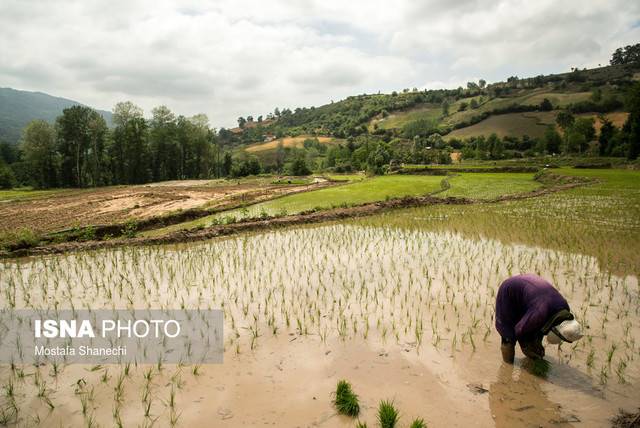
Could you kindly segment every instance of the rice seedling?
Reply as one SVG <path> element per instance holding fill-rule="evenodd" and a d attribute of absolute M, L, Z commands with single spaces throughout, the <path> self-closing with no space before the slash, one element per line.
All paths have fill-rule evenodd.
<path fill-rule="evenodd" d="M 0 425 L 4 426 L 8 426 L 10 423 L 18 421 L 17 420 L 17 414 L 13 408 L 0 408 Z"/>
<path fill-rule="evenodd" d="M 551 364 L 546 360 L 541 358 L 536 358 L 538 359 L 533 360 L 531 366 L 531 373 L 539 377 L 546 378 L 551 368 Z"/>
<path fill-rule="evenodd" d="M 427 428 L 427 425 L 422 418 L 417 418 L 413 420 L 410 426 L 410 428 Z"/>
<path fill-rule="evenodd" d="M 379 404 L 377 416 L 377 420 L 381 428 L 393 428 L 397 425 L 399 418 L 399 414 L 392 401 L 382 400 Z"/>
<path fill-rule="evenodd" d="M 122 428 L 123 424 L 120 412 L 120 407 L 117 403 L 112 412 L 114 425 L 118 428 Z"/>
<path fill-rule="evenodd" d="M 339 413 L 349 416 L 354 417 L 358 416 L 360 409 L 358 397 L 352 390 L 350 383 L 345 380 L 340 380 L 337 384 L 335 395 L 334 404 Z"/>

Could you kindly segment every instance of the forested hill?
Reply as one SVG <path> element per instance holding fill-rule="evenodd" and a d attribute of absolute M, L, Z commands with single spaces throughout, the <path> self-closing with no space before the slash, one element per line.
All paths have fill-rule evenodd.
<path fill-rule="evenodd" d="M 222 139 L 245 144 L 264 140 L 265 136 L 323 135 L 344 138 L 365 134 L 381 134 L 393 131 L 394 136 L 409 137 L 436 132 L 444 136 L 454 130 L 467 127 L 495 115 L 518 112 L 566 109 L 575 113 L 593 112 L 602 113 L 623 109 L 626 91 L 640 76 L 640 62 L 608 65 L 592 69 L 575 69 L 566 73 L 528 77 L 511 76 L 504 82 L 487 83 L 482 79 L 478 82 L 469 82 L 465 87 L 443 90 L 421 90 L 409 88 L 388 94 L 369 94 L 355 95 L 340 101 L 317 107 L 301 108 L 278 108 L 264 117 L 247 116 L 238 119 L 239 127 L 229 130 L 222 130 Z M 550 100 L 541 105 L 545 99 Z"/>
<path fill-rule="evenodd" d="M 76 101 L 53 96 L 43 93 L 17 90 L 9 88 L 0 88 L 0 141 L 6 141 L 12 143 L 18 142 L 22 130 L 26 124 L 35 119 L 41 119 L 53 123 L 57 117 L 62 114 L 63 109 L 73 106 L 82 104 Z M 110 127 L 112 112 L 97 110 L 103 117 Z"/>

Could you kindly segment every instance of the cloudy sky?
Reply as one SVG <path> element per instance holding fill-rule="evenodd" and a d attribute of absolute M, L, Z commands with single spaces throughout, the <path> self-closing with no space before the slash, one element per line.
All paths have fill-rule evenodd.
<path fill-rule="evenodd" d="M 213 126 L 234 126 L 238 116 L 266 114 L 275 108 L 320 105 L 355 94 L 385 92 L 408 87 L 429 88 L 454 87 L 482 77 L 489 82 L 502 80 L 511 75 L 528 76 L 606 64 L 615 47 L 640 42 L 640 2 L 625 0 L 529 1 L 437 0 L 350 1 L 346 0 L 167 1 L 109 0 L 48 1 L 0 0 L 0 86 L 39 91 L 79 101 L 109 111 L 117 101 L 130 100 L 144 108 L 147 115 L 155 105 L 165 104 L 178 114 L 207 113 Z"/>

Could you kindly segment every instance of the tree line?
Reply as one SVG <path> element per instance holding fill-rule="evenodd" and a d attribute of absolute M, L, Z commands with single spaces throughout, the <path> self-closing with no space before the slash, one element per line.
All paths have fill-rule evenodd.
<path fill-rule="evenodd" d="M 88 187 L 121 184 L 138 184 L 155 181 L 220 177 L 230 175 L 234 165 L 231 154 L 223 149 L 217 140 L 216 132 L 209 127 L 207 116 L 202 114 L 191 117 L 177 116 L 166 106 L 154 107 L 151 119 L 145 119 L 141 108 L 130 102 L 120 102 L 113 108 L 113 128 L 109 129 L 101 115 L 89 107 L 75 106 L 65 109 L 53 124 L 40 120 L 31 121 L 23 130 L 21 140 L 17 148 L 2 144 L 0 168 L 0 180 L 5 184 L 16 184 L 31 185 L 38 188 L 67 187 Z"/>

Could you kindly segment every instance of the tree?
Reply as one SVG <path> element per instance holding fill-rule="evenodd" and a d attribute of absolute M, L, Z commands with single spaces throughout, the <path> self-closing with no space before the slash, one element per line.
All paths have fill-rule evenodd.
<path fill-rule="evenodd" d="M 101 186 L 107 184 L 109 180 L 106 174 L 106 166 L 107 162 L 105 150 L 106 146 L 106 141 L 108 133 L 108 128 L 104 119 L 100 114 L 92 110 L 89 115 L 87 126 L 88 138 L 87 165 L 87 173 L 86 184 L 90 186 Z"/>
<path fill-rule="evenodd" d="M 633 45 L 628 45 L 623 48 L 618 48 L 612 55 L 610 62 L 611 65 L 619 65 L 624 64 L 635 63 L 640 62 L 640 43 Z"/>
<path fill-rule="evenodd" d="M 483 135 L 482 135 L 474 139 L 475 147 L 475 151 L 474 156 L 475 158 L 484 160 L 489 159 L 490 155 L 490 149 L 489 145 L 487 141 Z"/>
<path fill-rule="evenodd" d="M 594 125 L 595 123 L 594 118 L 590 117 L 580 117 L 576 119 L 573 125 L 573 129 L 584 136 L 587 142 L 593 141 L 595 138 L 595 129 Z"/>
<path fill-rule="evenodd" d="M 63 114 L 57 118 L 56 123 L 58 145 L 57 149 L 61 157 L 61 162 L 59 178 L 61 185 L 72 187 L 99 186 L 104 184 L 109 180 L 105 176 L 105 151 L 108 129 L 105 121 L 100 114 L 88 107 L 82 106 L 73 106 L 63 110 Z"/>
<path fill-rule="evenodd" d="M 585 137 L 582 133 L 574 129 L 570 129 L 567 134 L 566 140 L 567 144 L 566 153 L 573 153 L 582 152 L 586 146 L 588 142 Z"/>
<path fill-rule="evenodd" d="M 598 139 L 599 145 L 599 152 L 600 156 L 605 156 L 610 154 L 611 150 L 611 143 L 615 135 L 616 129 L 612 122 L 603 115 L 600 119 L 602 123 Z"/>
<path fill-rule="evenodd" d="M 562 138 L 553 125 L 548 125 L 542 140 L 544 146 L 544 150 L 551 154 L 559 154 L 561 150 Z"/>
<path fill-rule="evenodd" d="M 449 114 L 449 104 L 447 100 L 445 98 L 442 103 L 442 115 L 444 116 L 448 116 Z"/>
<path fill-rule="evenodd" d="M 237 121 L 239 128 L 244 128 L 247 121 L 246 120 L 244 117 L 239 117 L 237 120 Z"/>
<path fill-rule="evenodd" d="M 629 92 L 628 99 L 626 104 L 629 109 L 629 115 L 623 127 L 625 138 L 628 143 L 629 147 L 627 155 L 628 159 L 632 160 L 637 159 L 640 155 L 640 83 L 636 82 Z"/>
<path fill-rule="evenodd" d="M 185 163 L 184 174 L 189 178 L 207 178 L 211 165 L 211 159 L 212 147 L 210 143 L 211 139 L 208 117 L 204 114 L 198 114 L 188 118 L 189 128 L 188 138 L 189 140 L 188 145 L 190 149 L 185 159 Z"/>
<path fill-rule="evenodd" d="M 553 110 L 553 106 L 549 99 L 545 98 L 544 98 L 540 104 L 540 110 L 543 111 L 549 111 Z"/>
<path fill-rule="evenodd" d="M 479 89 L 484 89 L 486 86 L 486 80 L 482 79 L 480 79 L 478 83 L 478 86 L 481 88 Z"/>
<path fill-rule="evenodd" d="M 111 165 L 111 178 L 113 184 L 140 184 L 148 181 L 150 177 L 150 162 L 148 142 L 148 125 L 143 116 L 143 109 L 130 102 L 122 102 L 116 104 L 113 109 L 113 117 L 114 127 L 111 140 L 107 150 Z"/>
<path fill-rule="evenodd" d="M 63 114 L 57 118 L 56 122 L 58 139 L 58 151 L 61 156 L 60 183 L 62 186 L 73 187 L 83 187 L 85 183 L 86 159 L 89 147 L 88 126 L 90 114 L 92 110 L 88 107 L 80 106 L 73 106 L 63 110 Z"/>
<path fill-rule="evenodd" d="M 417 120 L 410 122 L 403 126 L 403 134 L 407 139 L 411 139 L 417 136 L 421 136 L 426 137 L 434 132 L 434 124 L 431 120 L 425 119 L 417 119 Z"/>
<path fill-rule="evenodd" d="M 157 107 L 152 110 L 152 118 L 150 122 L 149 144 L 150 150 L 152 180 L 157 181 L 170 180 L 179 178 L 180 163 L 175 161 L 181 159 L 180 150 L 176 138 L 176 117 L 167 106 L 162 105 Z"/>
<path fill-rule="evenodd" d="M 491 159 L 502 159 L 504 152 L 504 145 L 501 139 L 493 132 L 489 137 L 487 141 L 489 151 L 489 155 Z"/>
<path fill-rule="evenodd" d="M 285 158 L 285 153 L 284 146 L 282 140 L 279 140 L 276 149 L 276 154 L 275 158 L 276 164 L 276 171 L 281 172 L 284 164 Z"/>
<path fill-rule="evenodd" d="M 291 164 L 290 169 L 290 174 L 296 176 L 303 176 L 308 175 L 312 172 L 308 167 L 305 160 L 304 155 L 298 155 Z"/>
<path fill-rule="evenodd" d="M 142 108 L 141 108 L 130 101 L 123 102 L 119 102 L 114 106 L 112 119 L 115 127 L 124 127 L 130 120 L 143 117 L 143 112 Z"/>
<path fill-rule="evenodd" d="M 16 180 L 12 170 L 4 161 L 5 160 L 0 159 L 0 189 L 11 189 L 15 184 Z"/>
<path fill-rule="evenodd" d="M 575 118 L 572 113 L 566 110 L 563 110 L 558 113 L 556 117 L 556 122 L 563 132 L 565 141 L 565 151 L 569 151 L 569 133 L 575 121 Z"/>
<path fill-rule="evenodd" d="M 386 147 L 383 143 L 375 144 L 375 149 L 369 152 L 367 159 L 368 169 L 376 174 L 382 174 L 384 166 L 389 164 L 391 157 L 389 152 Z"/>
<path fill-rule="evenodd" d="M 0 160 L 3 160 L 8 166 L 18 161 L 20 157 L 20 153 L 17 145 L 9 143 L 4 141 L 0 141 Z"/>
<path fill-rule="evenodd" d="M 556 117 L 556 122 L 561 129 L 565 132 L 572 126 L 575 121 L 575 118 L 572 113 L 566 110 L 563 110 L 558 113 Z"/>
<path fill-rule="evenodd" d="M 229 176 L 231 173 L 233 162 L 232 156 L 231 153 L 227 152 L 224 154 L 224 158 L 222 166 L 222 175 L 225 176 Z"/>
<path fill-rule="evenodd" d="M 59 166 L 58 157 L 56 151 L 56 133 L 54 127 L 48 123 L 42 120 L 34 120 L 27 125 L 23 130 L 22 137 L 20 145 L 30 178 L 34 187 L 41 188 L 48 188 L 58 186 L 57 175 L 57 170 Z"/>

